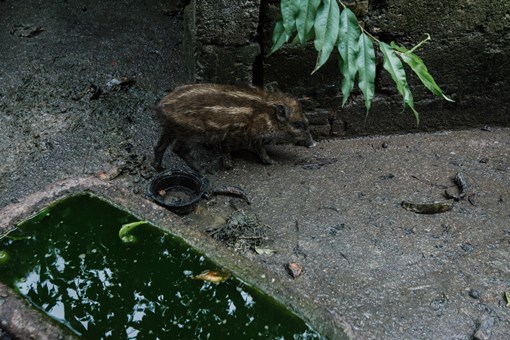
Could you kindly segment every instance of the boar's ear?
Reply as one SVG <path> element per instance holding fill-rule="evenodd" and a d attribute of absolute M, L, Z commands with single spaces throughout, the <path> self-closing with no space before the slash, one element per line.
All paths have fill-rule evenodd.
<path fill-rule="evenodd" d="M 285 105 L 281 104 L 277 104 L 275 105 L 276 109 L 276 116 L 278 120 L 283 122 L 284 121 L 288 120 L 291 115 L 291 111 L 289 107 Z"/>
<path fill-rule="evenodd" d="M 269 93 L 281 93 L 281 91 L 279 87 L 277 82 L 275 81 L 268 83 L 264 85 L 264 90 Z"/>

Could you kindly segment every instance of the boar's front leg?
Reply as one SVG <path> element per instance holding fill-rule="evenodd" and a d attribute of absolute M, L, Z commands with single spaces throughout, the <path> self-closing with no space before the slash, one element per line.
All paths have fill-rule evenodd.
<path fill-rule="evenodd" d="M 277 163 L 267 154 L 267 152 L 264 143 L 260 142 L 255 144 L 255 150 L 259 156 L 263 164 L 273 165 Z"/>

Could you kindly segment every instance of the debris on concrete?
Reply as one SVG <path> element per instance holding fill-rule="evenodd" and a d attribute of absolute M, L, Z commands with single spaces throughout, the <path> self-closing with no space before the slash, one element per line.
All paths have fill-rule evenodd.
<path fill-rule="evenodd" d="M 107 82 L 105 87 L 107 91 L 116 90 L 125 87 L 133 85 L 135 83 L 135 79 L 130 77 L 122 76 L 120 77 L 114 78 L 110 80 Z"/>
<path fill-rule="evenodd" d="M 286 264 L 286 268 L 291 277 L 295 279 L 299 277 L 303 274 L 303 267 L 299 264 L 295 262 L 289 262 Z"/>
<path fill-rule="evenodd" d="M 402 201 L 401 206 L 406 210 L 414 212 L 420 214 L 434 214 L 441 213 L 449 211 L 453 208 L 453 203 L 449 202 L 444 202 L 422 203 L 415 203 L 404 201 Z"/>
<path fill-rule="evenodd" d="M 490 340 L 495 321 L 494 317 L 489 316 L 485 315 L 482 319 L 478 328 L 473 337 L 474 339 L 479 340 Z"/>
<path fill-rule="evenodd" d="M 221 185 L 216 187 L 207 195 L 211 194 L 218 195 L 229 195 L 233 196 L 238 197 L 246 201 L 247 204 L 251 204 L 251 200 L 250 199 L 246 193 L 242 188 L 238 186 L 225 185 Z"/>
<path fill-rule="evenodd" d="M 480 291 L 476 289 L 470 289 L 469 292 L 469 296 L 474 299 L 479 299 L 481 295 Z"/>
<path fill-rule="evenodd" d="M 268 227 L 260 222 L 256 215 L 253 213 L 240 210 L 236 210 L 229 216 L 226 224 L 218 228 L 208 230 L 209 235 L 222 242 L 229 247 L 237 251 L 246 251 L 262 244 L 267 238 L 266 234 Z"/>
<path fill-rule="evenodd" d="M 123 173 L 123 169 L 118 167 L 113 167 L 107 171 L 100 171 L 97 176 L 99 179 L 107 181 L 110 180 L 112 180 L 118 177 Z"/>
<path fill-rule="evenodd" d="M 459 172 L 454 178 L 454 183 L 458 186 L 459 190 L 459 194 L 450 194 L 446 189 L 444 194 L 447 199 L 452 199 L 455 201 L 459 201 L 465 198 L 466 194 L 467 194 L 468 186 L 463 174 Z"/>
<path fill-rule="evenodd" d="M 303 170 L 304 169 L 309 170 L 315 170 L 320 169 L 326 166 L 333 164 L 338 161 L 336 158 L 326 158 L 320 157 L 308 162 L 307 162 L 302 165 Z"/>
<path fill-rule="evenodd" d="M 276 253 L 276 251 L 274 249 L 261 247 L 257 246 L 255 246 L 254 249 L 257 254 L 262 255 L 272 255 Z"/>
<path fill-rule="evenodd" d="M 10 33 L 18 37 L 29 38 L 31 38 L 43 32 L 44 28 L 43 27 L 31 24 L 22 24 L 20 25 L 14 25 L 11 30 Z"/>

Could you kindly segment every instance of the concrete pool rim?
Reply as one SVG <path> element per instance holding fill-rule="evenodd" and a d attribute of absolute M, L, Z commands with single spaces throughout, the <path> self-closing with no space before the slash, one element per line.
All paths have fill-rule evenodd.
<path fill-rule="evenodd" d="M 150 201 L 142 195 L 138 195 L 117 186 L 114 182 L 101 180 L 95 177 L 86 176 L 68 179 L 52 183 L 43 190 L 29 195 L 19 202 L 15 202 L 0 209 L 0 236 L 53 202 L 68 197 L 87 193 L 105 200 L 115 206 L 170 232 L 211 259 L 232 271 L 237 277 L 269 295 L 302 318 L 320 333 L 330 339 L 358 338 L 353 328 L 348 324 L 339 311 L 325 309 L 299 293 L 292 287 L 292 283 L 275 278 L 261 267 L 218 243 L 206 235 L 184 224 L 179 216 Z M 16 337 L 23 338 L 51 339 L 60 338 L 74 338 L 69 332 L 34 309 L 24 300 L 8 287 L 0 282 L 0 327 Z"/>

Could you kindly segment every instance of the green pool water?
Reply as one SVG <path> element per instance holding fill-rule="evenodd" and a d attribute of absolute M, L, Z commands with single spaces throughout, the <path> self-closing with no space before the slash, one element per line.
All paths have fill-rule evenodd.
<path fill-rule="evenodd" d="M 78 195 L 55 203 L 0 239 L 0 250 L 9 257 L 0 266 L 0 280 L 15 289 L 35 307 L 84 338 L 101 338 L 128 339 L 140 338 L 183 339 L 322 339 L 320 335 L 309 327 L 304 321 L 267 295 L 233 277 L 219 285 L 192 278 L 205 270 L 218 270 L 220 267 L 177 238 L 149 224 L 140 225 L 131 232 L 139 241 L 133 244 L 123 243 L 119 237 L 119 230 L 123 224 L 137 221 L 136 217 L 94 196 Z"/>

